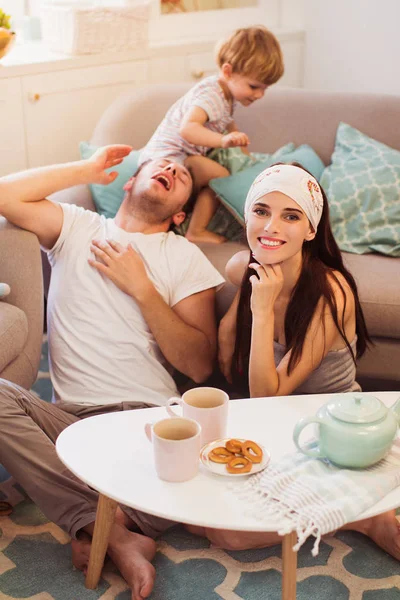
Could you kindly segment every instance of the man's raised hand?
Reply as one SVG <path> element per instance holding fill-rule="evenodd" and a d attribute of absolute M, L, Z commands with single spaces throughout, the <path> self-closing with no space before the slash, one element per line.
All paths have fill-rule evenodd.
<path fill-rule="evenodd" d="M 110 145 L 99 148 L 88 160 L 92 170 L 91 177 L 91 183 L 95 183 L 107 185 L 113 182 L 118 176 L 118 172 L 114 171 L 109 172 L 105 171 L 121 163 L 124 158 L 132 151 L 132 147 L 127 145 Z"/>

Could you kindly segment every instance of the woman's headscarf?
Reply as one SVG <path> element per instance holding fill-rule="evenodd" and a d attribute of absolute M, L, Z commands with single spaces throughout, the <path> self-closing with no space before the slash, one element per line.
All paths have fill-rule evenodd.
<path fill-rule="evenodd" d="M 293 165 L 276 165 L 266 169 L 257 176 L 249 191 L 245 202 L 244 213 L 245 221 L 247 221 L 249 213 L 255 202 L 270 192 L 274 191 L 278 191 L 288 196 L 298 204 L 308 218 L 315 232 L 316 232 L 322 214 L 323 204 L 323 198 L 320 187 L 316 179 L 301 168 Z"/>

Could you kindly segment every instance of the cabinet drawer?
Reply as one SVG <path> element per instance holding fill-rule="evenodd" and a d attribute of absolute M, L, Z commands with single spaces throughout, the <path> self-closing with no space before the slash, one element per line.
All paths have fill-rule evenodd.
<path fill-rule="evenodd" d="M 187 57 L 187 71 L 190 79 L 195 82 L 203 78 L 211 75 L 217 73 L 217 66 L 215 60 L 214 53 L 214 49 L 206 52 L 189 55 Z"/>
<path fill-rule="evenodd" d="M 204 77 L 217 72 L 217 68 L 214 60 L 214 56 L 211 50 L 207 52 L 186 55 L 185 54 L 173 55 L 162 57 L 154 57 L 151 61 L 151 81 L 156 84 L 165 83 L 177 83 L 188 82 L 195 83 Z"/>
<path fill-rule="evenodd" d="M 180 83 L 187 80 L 185 57 L 183 56 L 178 56 L 155 57 L 150 60 L 151 82 L 155 84 L 172 83 Z"/>

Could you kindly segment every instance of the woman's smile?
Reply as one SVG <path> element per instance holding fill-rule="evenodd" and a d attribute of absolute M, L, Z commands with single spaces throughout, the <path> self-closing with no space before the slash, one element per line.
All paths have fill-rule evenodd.
<path fill-rule="evenodd" d="M 282 240 L 275 238 L 264 236 L 258 238 L 258 242 L 262 249 L 269 250 L 276 250 L 283 246 L 286 242 Z"/>

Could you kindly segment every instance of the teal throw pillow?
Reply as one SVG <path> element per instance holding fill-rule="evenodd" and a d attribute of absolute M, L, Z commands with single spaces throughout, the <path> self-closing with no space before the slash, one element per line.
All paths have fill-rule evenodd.
<path fill-rule="evenodd" d="M 284 146 L 272 154 L 253 154 L 252 166 L 243 169 L 228 177 L 214 179 L 210 181 L 210 186 L 216 193 L 222 203 L 235 217 L 242 224 L 244 224 L 243 208 L 248 191 L 255 178 L 266 168 L 277 162 L 282 162 L 287 163 L 298 162 L 314 175 L 318 181 L 324 169 L 324 165 L 322 161 L 315 151 L 309 146 L 304 144 L 296 148 L 292 143 Z"/>
<path fill-rule="evenodd" d="M 359 254 L 375 252 L 395 257 L 400 257 L 400 152 L 391 148 L 344 123 L 340 123 L 337 131 L 335 147 L 331 164 L 325 169 L 321 179 L 321 184 L 328 196 L 333 233 L 341 250 Z"/>
<path fill-rule="evenodd" d="M 106 186 L 98 184 L 91 184 L 90 187 L 94 203 L 98 213 L 106 217 L 113 218 L 121 205 L 125 193 L 123 187 L 137 170 L 140 151 L 133 150 L 129 155 L 125 157 L 121 164 L 111 168 L 110 171 L 117 171 L 119 175 L 114 182 Z M 80 153 L 82 159 L 90 158 L 98 148 L 86 142 L 80 142 Z"/>

